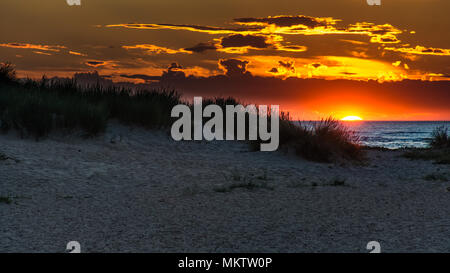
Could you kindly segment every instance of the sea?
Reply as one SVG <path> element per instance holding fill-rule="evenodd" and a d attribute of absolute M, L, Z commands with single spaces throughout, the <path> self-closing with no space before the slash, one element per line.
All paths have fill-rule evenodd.
<path fill-rule="evenodd" d="M 429 146 L 429 142 L 434 129 L 440 127 L 448 128 L 450 134 L 450 121 L 354 121 L 343 123 L 360 137 L 361 143 L 363 145 L 374 147 L 381 147 L 391 149 L 410 147 L 424 148 Z"/>

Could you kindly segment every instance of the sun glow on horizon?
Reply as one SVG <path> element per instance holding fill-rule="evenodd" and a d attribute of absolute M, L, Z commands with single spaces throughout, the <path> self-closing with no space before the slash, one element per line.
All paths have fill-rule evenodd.
<path fill-rule="evenodd" d="M 364 120 L 360 117 L 356 116 L 347 116 L 341 119 L 343 121 L 360 121 Z"/>

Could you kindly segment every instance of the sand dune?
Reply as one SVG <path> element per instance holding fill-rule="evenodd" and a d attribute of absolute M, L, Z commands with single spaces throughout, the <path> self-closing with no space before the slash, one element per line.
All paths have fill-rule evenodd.
<path fill-rule="evenodd" d="M 234 142 L 175 142 L 163 131 L 149 131 L 112 124 L 104 135 L 93 139 L 87 139 L 74 135 L 69 136 L 53 135 L 39 143 L 29 139 L 22 140 L 12 133 L 0 136 L 0 151 L 10 159 L 0 160 L 0 196 L 11 196 L 12 204 L 0 203 L 0 252 L 64 252 L 67 242 L 75 240 L 81 242 L 82 252 L 366 252 L 367 241 L 380 241 L 383 252 L 419 252 L 450 251 L 450 182 L 423 179 L 426 175 L 435 174 L 442 178 L 450 178 L 450 165 L 436 165 L 428 161 L 414 161 L 401 157 L 401 151 L 368 151 L 369 162 L 362 166 L 347 164 L 323 164 L 306 161 L 280 151 L 275 153 L 249 152 L 247 144 Z"/>

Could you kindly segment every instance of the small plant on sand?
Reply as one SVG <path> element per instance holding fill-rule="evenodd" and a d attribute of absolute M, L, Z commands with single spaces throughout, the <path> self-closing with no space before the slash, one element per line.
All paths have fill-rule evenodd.
<path fill-rule="evenodd" d="M 345 186 L 346 184 L 346 179 L 342 178 L 339 178 L 337 177 L 333 179 L 330 185 L 333 186 Z"/>
<path fill-rule="evenodd" d="M 402 156 L 409 159 L 414 160 L 433 160 L 435 164 L 450 164 L 450 149 L 409 149 L 409 150 L 403 153 Z"/>
<path fill-rule="evenodd" d="M 235 189 L 242 188 L 248 190 L 264 189 L 269 190 L 274 190 L 274 188 L 270 186 L 265 182 L 264 183 L 260 183 L 253 181 L 241 181 L 243 182 L 233 183 L 229 185 L 217 187 L 214 190 L 217 192 L 224 193 L 233 191 Z"/>
<path fill-rule="evenodd" d="M 13 203 L 12 202 L 12 199 L 8 196 L 0 196 L 0 203 L 9 204 Z"/>
<path fill-rule="evenodd" d="M 442 126 L 435 128 L 433 132 L 432 133 L 432 137 L 430 142 L 430 146 L 433 148 L 450 148 L 450 137 L 448 133 L 448 128 L 444 127 L 445 126 Z"/>
<path fill-rule="evenodd" d="M 264 170 L 264 175 L 256 176 L 252 174 L 246 175 L 241 175 L 238 171 L 233 172 L 230 176 L 225 175 L 225 179 L 234 181 L 233 183 L 226 185 L 222 185 L 215 188 L 214 187 L 214 191 L 222 193 L 234 191 L 232 190 L 236 189 L 241 188 L 249 190 L 263 189 L 270 190 L 274 190 L 273 186 L 268 185 L 268 180 L 266 170 Z"/>
<path fill-rule="evenodd" d="M 0 161 L 4 161 L 9 159 L 10 158 L 1 152 L 0 153 Z"/>
<path fill-rule="evenodd" d="M 261 180 L 266 181 L 268 180 L 267 173 L 267 169 L 264 169 L 263 172 L 264 173 L 256 177 L 257 179 Z"/>
<path fill-rule="evenodd" d="M 448 180 L 448 179 L 444 174 L 440 173 L 431 173 L 433 174 L 429 174 L 425 176 L 424 175 L 424 179 L 430 181 L 438 181 L 447 182 Z"/>

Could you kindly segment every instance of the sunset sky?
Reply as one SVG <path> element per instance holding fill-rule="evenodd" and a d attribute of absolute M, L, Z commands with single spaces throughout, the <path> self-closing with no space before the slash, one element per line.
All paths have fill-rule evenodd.
<path fill-rule="evenodd" d="M 291 112 L 295 118 L 315 119 L 332 115 L 338 118 L 350 115 L 360 116 L 367 120 L 450 120 L 450 21 L 449 16 L 450 0 L 382 0 L 382 6 L 369 6 L 365 0 L 215 0 L 211 1 L 199 0 L 81 0 L 82 6 L 69 6 L 65 0 L 2 0 L 0 4 L 0 61 L 10 61 L 15 64 L 20 76 L 37 78 L 43 75 L 69 77 L 76 73 L 97 71 L 103 78 L 119 82 L 143 83 L 178 89 L 187 99 L 195 95 L 210 96 L 236 96 L 245 102 L 280 104 L 282 109 Z"/>

